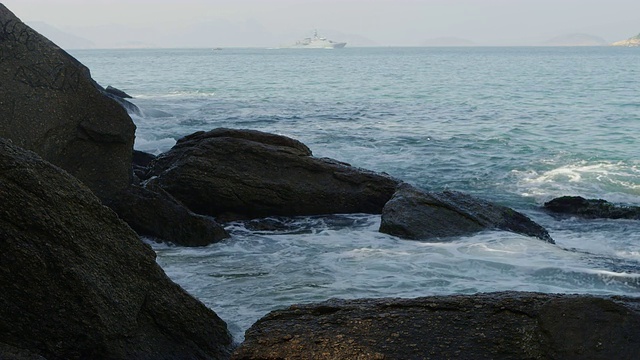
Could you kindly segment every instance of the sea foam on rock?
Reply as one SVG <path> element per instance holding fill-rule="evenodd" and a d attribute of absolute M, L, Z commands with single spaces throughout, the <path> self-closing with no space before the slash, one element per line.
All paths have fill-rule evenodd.
<path fill-rule="evenodd" d="M 0 359 L 29 354 L 49 359 L 220 359 L 228 357 L 231 340 L 225 323 L 217 315 L 170 280 L 156 262 L 153 250 L 147 245 L 85 186 L 66 172 L 43 160 L 34 153 L 13 145 L 9 141 L 0 138 L 0 286 Z"/>
<path fill-rule="evenodd" d="M 206 132 L 198 132 L 180 139 L 172 149 L 151 161 L 145 184 L 164 189 L 195 212 L 230 219 L 348 213 L 363 213 L 382 214 L 380 231 L 407 239 L 430 240 L 469 235 L 480 231 L 498 229 L 535 237 L 551 243 L 555 243 L 546 230 L 524 215 L 512 209 L 454 191 L 436 192 L 425 192 L 389 176 L 361 169 L 330 159 L 315 158 L 307 147 L 299 141 L 286 137 L 257 131 L 220 128 Z"/>

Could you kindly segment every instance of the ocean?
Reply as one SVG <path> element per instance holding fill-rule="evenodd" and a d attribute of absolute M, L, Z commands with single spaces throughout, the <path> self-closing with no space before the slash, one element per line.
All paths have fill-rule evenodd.
<path fill-rule="evenodd" d="M 540 209 L 544 202 L 561 195 L 575 195 L 640 206 L 640 48 L 600 47 L 345 48 L 340 50 L 232 49 L 73 50 L 69 52 L 89 68 L 96 82 L 126 91 L 142 112 L 132 117 L 137 127 L 135 149 L 157 154 L 169 150 L 178 138 L 197 131 L 223 127 L 261 130 L 296 138 L 310 147 L 315 156 L 332 158 L 363 168 L 386 173 L 427 190 L 458 190 L 516 209 L 547 228 L 557 245 L 507 232 L 494 231 L 433 243 L 404 240 L 377 232 L 380 215 L 346 214 L 285 219 L 293 228 L 287 232 L 250 231 L 238 222 L 226 225 L 232 238 L 203 248 L 186 248 L 150 242 L 158 255 L 157 260 L 171 278 L 223 318 L 237 341 L 242 341 L 246 328 L 270 311 L 298 303 L 316 302 L 332 298 L 412 297 L 508 290 L 640 296 L 640 220 L 587 220 L 553 217 Z"/>

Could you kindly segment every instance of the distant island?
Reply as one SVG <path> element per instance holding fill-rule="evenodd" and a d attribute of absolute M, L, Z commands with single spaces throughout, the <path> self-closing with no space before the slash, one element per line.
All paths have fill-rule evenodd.
<path fill-rule="evenodd" d="M 614 46 L 633 47 L 639 47 L 640 45 L 640 34 L 636 35 L 636 36 L 629 38 L 625 40 L 615 42 L 610 45 Z"/>

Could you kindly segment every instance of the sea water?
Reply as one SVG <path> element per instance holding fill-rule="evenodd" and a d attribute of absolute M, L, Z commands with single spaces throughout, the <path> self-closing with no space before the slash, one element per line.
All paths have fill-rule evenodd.
<path fill-rule="evenodd" d="M 288 231 L 250 231 L 238 222 L 226 225 L 232 238 L 203 248 L 188 248 L 152 243 L 162 267 L 171 278 L 221 316 L 239 342 L 248 326 L 270 311 L 296 303 L 316 302 L 331 298 L 404 297 L 511 290 L 569 293 L 640 295 L 640 221 L 556 218 L 540 210 L 543 203 L 557 196 L 575 195 L 640 206 L 640 49 L 604 47 L 422 48 L 347 48 L 340 50 L 228 49 L 80 50 L 70 52 L 89 68 L 97 82 L 127 91 L 142 113 L 132 116 L 137 126 L 135 149 L 157 154 L 169 150 L 179 138 L 196 131 L 221 127 L 253 129 L 290 136 L 310 146 L 315 156 L 330 157 L 363 168 L 386 173 L 427 190 L 459 190 L 521 211 L 548 229 L 557 245 L 507 232 L 494 231 L 438 242 L 410 241 L 379 233 L 380 215 L 350 214 L 282 219 L 290 225 Z"/>

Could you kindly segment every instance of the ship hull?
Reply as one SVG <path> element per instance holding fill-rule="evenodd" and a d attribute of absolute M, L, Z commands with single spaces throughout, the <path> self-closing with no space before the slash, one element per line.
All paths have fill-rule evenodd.
<path fill-rule="evenodd" d="M 340 49 L 345 47 L 347 43 L 332 43 L 328 44 L 313 44 L 293 45 L 289 48 L 300 49 Z"/>
<path fill-rule="evenodd" d="M 314 37 L 305 39 L 297 42 L 289 48 L 302 49 L 340 49 L 346 47 L 346 42 L 335 42 L 324 37 L 319 37 L 315 31 L 314 33 Z"/>

